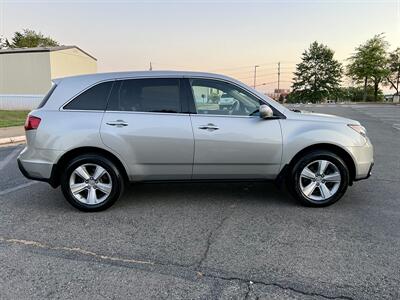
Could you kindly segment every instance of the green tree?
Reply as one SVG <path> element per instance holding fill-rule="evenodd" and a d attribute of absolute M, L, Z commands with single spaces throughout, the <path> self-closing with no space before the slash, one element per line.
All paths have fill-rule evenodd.
<path fill-rule="evenodd" d="M 395 93 L 396 95 L 400 95 L 399 91 L 400 85 L 400 47 L 389 53 L 388 61 L 388 65 L 389 73 L 387 77 L 387 82 L 391 89 L 395 89 Z"/>
<path fill-rule="evenodd" d="M 0 49 L 6 49 L 10 47 L 10 44 L 8 40 L 2 36 L 0 36 Z"/>
<path fill-rule="evenodd" d="M 358 102 L 363 100 L 364 95 L 364 91 L 363 87 L 342 87 L 339 92 L 338 95 L 338 100 L 345 101 Z M 367 88 L 367 96 L 365 101 L 374 101 L 375 97 L 374 93 L 374 89 L 370 84 Z M 379 101 L 383 100 L 383 94 L 381 90 L 379 90 L 378 95 L 378 99 Z"/>
<path fill-rule="evenodd" d="M 22 32 L 15 32 L 14 35 L 11 40 L 11 47 L 14 48 L 21 48 L 28 47 L 26 48 L 39 47 L 50 47 L 59 46 L 59 43 L 53 39 L 49 37 L 45 37 L 41 32 L 36 32 L 33 30 L 27 29 L 23 29 Z"/>
<path fill-rule="evenodd" d="M 347 75 L 351 77 L 353 81 L 359 84 L 363 83 L 364 92 L 363 97 L 363 101 L 367 101 L 367 95 L 368 85 L 371 83 L 374 89 L 374 100 L 377 101 L 379 94 L 379 85 L 386 79 L 389 74 L 389 71 L 387 65 L 387 53 L 386 51 L 389 45 L 385 40 L 383 34 L 379 34 L 368 40 L 363 44 L 357 47 L 355 52 L 349 59 L 350 63 L 347 67 Z"/>
<path fill-rule="evenodd" d="M 338 61 L 334 59 L 334 51 L 326 46 L 315 41 L 310 45 L 309 49 L 304 51 L 302 55 L 302 61 L 296 66 L 295 77 L 293 78 L 291 98 L 292 101 L 308 101 L 315 102 L 335 96 L 339 88 L 343 71 L 342 66 Z"/>

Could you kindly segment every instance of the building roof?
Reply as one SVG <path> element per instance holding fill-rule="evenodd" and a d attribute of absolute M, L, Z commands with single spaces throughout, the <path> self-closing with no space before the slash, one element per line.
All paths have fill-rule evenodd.
<path fill-rule="evenodd" d="M 73 48 L 77 49 L 87 55 L 93 59 L 97 61 L 97 59 L 96 58 L 80 48 L 74 45 L 62 45 L 64 46 L 48 47 L 44 47 L 24 48 L 16 48 L 0 49 L 0 55 L 2 54 L 23 53 L 44 52 L 48 52 L 59 51 L 69 49 L 73 49 Z"/>

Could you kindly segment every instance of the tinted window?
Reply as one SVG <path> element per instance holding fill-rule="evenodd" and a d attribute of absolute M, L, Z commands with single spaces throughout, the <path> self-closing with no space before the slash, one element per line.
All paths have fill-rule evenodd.
<path fill-rule="evenodd" d="M 110 82 L 106 82 L 98 84 L 90 88 L 82 93 L 66 105 L 65 104 L 64 109 L 79 110 L 105 110 L 107 104 L 107 100 L 113 83 L 112 81 Z"/>
<path fill-rule="evenodd" d="M 196 110 L 198 114 L 234 115 L 240 115 L 244 116 L 257 115 L 259 107 L 262 102 L 251 94 L 232 84 L 218 80 L 206 79 L 192 79 L 191 83 Z"/>
<path fill-rule="evenodd" d="M 119 82 L 114 89 L 108 105 L 107 110 L 116 111 L 128 111 L 151 112 L 177 113 L 181 111 L 180 90 L 180 79 L 132 79 L 130 80 L 124 80 Z"/>
<path fill-rule="evenodd" d="M 54 82 L 53 84 L 49 91 L 48 92 L 39 104 L 37 108 L 38 109 L 42 108 L 45 105 L 52 94 L 57 86 Z"/>

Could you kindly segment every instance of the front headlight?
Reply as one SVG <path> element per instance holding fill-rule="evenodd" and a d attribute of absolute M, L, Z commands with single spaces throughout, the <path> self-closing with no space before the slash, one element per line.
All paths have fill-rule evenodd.
<path fill-rule="evenodd" d="M 364 127 L 360 125 L 352 124 L 348 124 L 348 126 L 357 132 L 364 137 L 365 137 L 367 136 L 367 132 L 365 128 L 366 127 Z"/>

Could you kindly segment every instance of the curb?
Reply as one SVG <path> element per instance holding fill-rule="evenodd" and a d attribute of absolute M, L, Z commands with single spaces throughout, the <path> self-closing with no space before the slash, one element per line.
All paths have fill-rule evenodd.
<path fill-rule="evenodd" d="M 24 136 L 16 136 L 12 137 L 2 138 L 0 140 L 0 145 L 10 144 L 11 143 L 24 142 L 26 141 L 26 137 Z"/>

